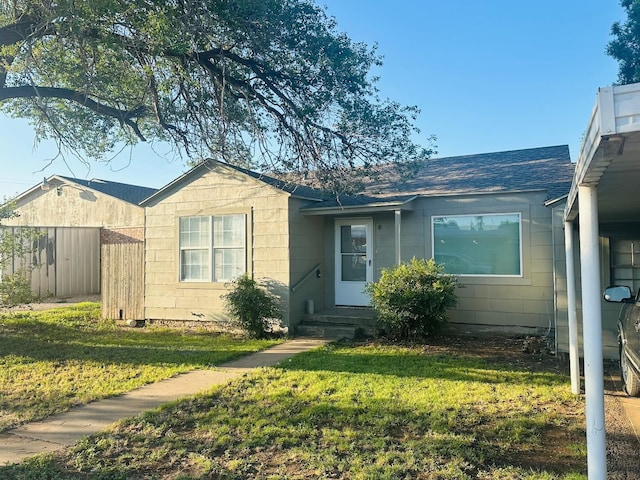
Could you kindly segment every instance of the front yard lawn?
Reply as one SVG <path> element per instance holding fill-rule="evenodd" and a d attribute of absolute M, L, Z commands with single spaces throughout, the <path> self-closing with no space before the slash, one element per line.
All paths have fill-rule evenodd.
<path fill-rule="evenodd" d="M 339 343 L 297 356 L 279 368 L 264 369 L 203 394 L 121 422 L 104 433 L 87 438 L 65 452 L 37 457 L 21 465 L 0 468 L 1 478 L 27 479 L 261 479 L 586 479 L 586 458 L 583 399 L 571 395 L 567 377 L 540 363 L 535 355 L 511 358 L 498 346 L 488 354 L 477 351 L 488 344 L 445 337 L 428 346 L 397 346 L 380 343 Z"/>
<path fill-rule="evenodd" d="M 68 410 L 72 406 L 123 393 L 152 382 L 194 369 L 209 368 L 240 356 L 263 349 L 278 342 L 248 340 L 202 331 L 184 331 L 156 328 L 135 329 L 119 327 L 112 321 L 101 321 L 99 303 L 82 303 L 74 306 L 42 311 L 0 314 L 0 431 L 31 421 Z"/>

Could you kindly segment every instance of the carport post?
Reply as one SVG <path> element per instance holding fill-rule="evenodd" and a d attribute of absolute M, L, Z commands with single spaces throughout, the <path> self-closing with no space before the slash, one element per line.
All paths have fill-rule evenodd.
<path fill-rule="evenodd" d="M 575 268 L 574 263 L 575 259 L 574 246 L 574 235 L 573 222 L 567 221 L 564 224 L 565 243 L 567 294 L 568 316 L 569 344 L 569 355 L 570 367 L 571 389 L 572 393 L 578 395 L 580 392 L 580 373 L 579 354 L 578 325 L 576 309 L 576 295 Z"/>
<path fill-rule="evenodd" d="M 584 359 L 584 367 L 586 408 L 588 479 L 593 480 L 606 480 L 606 440 L 604 406 L 604 378 L 603 359 L 600 270 L 597 189 L 596 185 L 579 185 L 578 190 L 581 268 Z"/>

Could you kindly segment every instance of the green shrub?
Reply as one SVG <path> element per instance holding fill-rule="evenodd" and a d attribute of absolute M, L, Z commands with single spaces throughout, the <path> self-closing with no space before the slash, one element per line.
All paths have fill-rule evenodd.
<path fill-rule="evenodd" d="M 366 291 L 371 297 L 371 301 L 381 325 L 390 336 L 399 339 L 421 339 L 439 332 L 446 321 L 445 311 L 449 308 L 454 307 L 457 303 L 455 288 L 459 285 L 457 277 L 443 273 L 443 266 L 435 263 L 432 258 L 428 260 L 412 258 L 412 260 L 390 269 L 383 269 L 380 280 L 366 285 Z"/>
<path fill-rule="evenodd" d="M 7 307 L 11 307 L 28 304 L 36 301 L 40 298 L 32 291 L 29 275 L 26 271 L 20 270 L 12 274 L 3 275 L 0 281 L 0 305 Z"/>
<path fill-rule="evenodd" d="M 224 295 L 225 306 L 235 325 L 244 331 L 252 338 L 263 338 L 273 331 L 273 325 L 280 322 L 282 315 L 277 298 L 266 290 L 258 285 L 256 281 L 245 274 L 233 281 L 233 288 L 228 294 Z"/>

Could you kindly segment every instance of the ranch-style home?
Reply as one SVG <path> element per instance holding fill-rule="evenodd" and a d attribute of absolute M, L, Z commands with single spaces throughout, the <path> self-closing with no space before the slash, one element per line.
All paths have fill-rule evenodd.
<path fill-rule="evenodd" d="M 318 330 L 317 322 L 327 319 L 327 310 L 366 326 L 368 298 L 363 291 L 364 285 L 379 278 L 381 270 L 414 257 L 433 258 L 459 277 L 464 286 L 458 290 L 459 306 L 448 313 L 452 327 L 474 332 L 553 333 L 566 316 L 566 301 L 556 295 L 555 285 L 566 284 L 562 216 L 574 171 L 567 146 L 548 147 L 425 160 L 411 179 L 400 179 L 389 173 L 369 181 L 364 195 L 336 197 L 311 188 L 285 183 L 274 178 L 213 160 L 205 161 L 164 187 L 137 201 L 117 206 L 83 198 L 82 191 L 72 188 L 42 190 L 39 185 L 19 198 L 17 223 L 53 226 L 102 227 L 101 288 L 104 315 L 116 319 L 204 322 L 226 319 L 221 296 L 228 290 L 231 279 L 246 272 L 280 297 L 285 315 L 284 322 L 292 331 L 331 334 L 329 327 Z M 559 349 L 566 352 L 565 334 L 558 334 Z M 119 209 L 123 209 L 117 220 L 108 218 Z M 111 239 L 113 232 L 121 233 L 118 239 Z M 104 202 L 101 193 L 92 194 Z"/>

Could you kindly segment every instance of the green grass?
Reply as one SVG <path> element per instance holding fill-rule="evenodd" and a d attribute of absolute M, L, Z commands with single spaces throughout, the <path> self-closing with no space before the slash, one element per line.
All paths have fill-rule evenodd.
<path fill-rule="evenodd" d="M 121 422 L 109 431 L 88 438 L 62 453 L 38 457 L 18 466 L 0 468 L 0 477 L 15 479 L 92 479 L 295 479 L 318 478 L 367 479 L 585 479 L 586 454 L 584 446 L 583 401 L 571 394 L 566 376 L 491 363 L 463 352 L 377 344 L 355 345 L 346 343 L 332 345 L 295 357 L 280 368 L 265 369 L 204 394 Z"/>
<path fill-rule="evenodd" d="M 267 341 L 251 341 L 208 332 L 183 332 L 178 330 L 155 328 L 136 329 L 117 327 L 114 321 L 100 321 L 100 305 L 96 303 L 82 303 L 74 306 L 45 311 L 5 314 L 0 316 L 0 431 L 67 410 L 72 406 L 119 394 L 152 382 L 194 369 L 212 367 L 229 360 L 264 348 L 275 343 Z"/>

